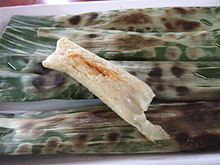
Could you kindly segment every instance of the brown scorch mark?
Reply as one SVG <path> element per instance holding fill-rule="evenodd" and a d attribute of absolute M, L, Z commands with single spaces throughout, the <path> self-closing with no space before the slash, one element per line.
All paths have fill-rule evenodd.
<path fill-rule="evenodd" d="M 122 13 L 114 18 L 113 17 L 113 21 L 111 22 L 115 23 L 128 24 L 143 24 L 152 23 L 152 20 L 150 16 L 142 13 L 143 12 L 133 12 L 129 13 L 122 14 L 124 13 Z"/>
<path fill-rule="evenodd" d="M 180 14 L 187 14 L 187 10 L 181 7 L 175 7 L 171 9 L 179 13 Z"/>
<path fill-rule="evenodd" d="M 116 44 L 122 47 L 126 47 L 126 50 L 136 49 L 140 49 L 146 47 L 153 47 L 158 46 L 162 44 L 163 44 L 163 40 L 159 39 L 161 38 L 151 37 L 144 37 L 143 35 L 135 34 L 128 34 L 124 35 L 117 35 L 115 38 L 115 44 Z"/>
<path fill-rule="evenodd" d="M 88 138 L 88 134 L 84 133 L 86 134 L 79 134 L 75 136 L 72 137 L 71 140 L 75 147 L 80 148 L 84 147 L 85 146 L 87 142 L 89 137 Z"/>
<path fill-rule="evenodd" d="M 74 25 L 80 24 L 78 23 L 81 21 L 81 17 L 78 15 L 76 15 L 74 16 L 70 18 L 69 17 L 69 22 Z"/>
<path fill-rule="evenodd" d="M 65 79 L 64 75 L 58 73 L 55 78 L 53 84 L 55 87 L 60 87 L 65 84 Z"/>
<path fill-rule="evenodd" d="M 164 85 L 162 84 L 160 84 L 156 86 L 156 90 L 159 91 L 164 91 Z"/>
<path fill-rule="evenodd" d="M 178 86 L 177 88 L 176 86 L 176 91 L 178 96 L 183 96 L 189 93 L 189 89 L 187 87 L 183 86 Z"/>
<path fill-rule="evenodd" d="M 180 78 L 184 73 L 184 69 L 177 66 L 173 66 L 172 68 L 171 66 L 171 71 L 173 74 L 174 75 L 178 78 Z"/>
<path fill-rule="evenodd" d="M 201 26 L 201 23 L 197 21 L 188 20 L 180 18 L 176 19 L 177 18 L 173 19 L 161 18 L 161 20 L 164 25 L 169 32 L 170 30 L 177 31 L 193 31 L 197 29 Z"/>
<path fill-rule="evenodd" d="M 98 36 L 97 34 L 89 34 L 88 37 L 90 38 L 94 38 Z"/>
<path fill-rule="evenodd" d="M 89 14 L 88 19 L 89 20 L 93 20 L 97 18 L 98 17 L 98 13 L 94 12 L 93 12 Z"/>
<path fill-rule="evenodd" d="M 196 14 L 197 9 L 196 11 L 195 8 L 181 7 L 172 7 L 174 8 L 169 8 L 165 10 L 166 14 L 168 14 L 168 16 L 172 15 L 171 16 L 175 14 L 178 14 L 184 17 L 190 15 L 188 16 L 195 14 Z"/>
<path fill-rule="evenodd" d="M 35 64 L 33 68 L 33 73 L 46 75 L 47 74 L 51 71 L 53 70 L 46 68 L 42 65 L 42 62 L 38 62 L 40 63 Z"/>
<path fill-rule="evenodd" d="M 117 141 L 118 137 L 119 139 L 119 134 L 117 133 L 111 132 L 113 133 L 109 133 L 108 136 L 108 140 L 112 141 L 110 142 Z"/>
<path fill-rule="evenodd" d="M 45 84 L 46 81 L 44 77 L 42 76 L 37 76 L 39 77 L 35 77 L 32 81 L 33 86 L 38 89 L 42 89 Z"/>
<path fill-rule="evenodd" d="M 156 67 L 152 69 L 148 74 L 150 77 L 155 78 L 160 78 L 162 75 L 162 69 L 158 67 Z"/>

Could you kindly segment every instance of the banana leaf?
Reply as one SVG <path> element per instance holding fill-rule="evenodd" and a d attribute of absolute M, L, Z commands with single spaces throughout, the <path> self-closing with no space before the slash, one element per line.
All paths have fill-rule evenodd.
<path fill-rule="evenodd" d="M 30 154 L 82 153 L 93 154 L 101 154 L 156 153 L 170 152 L 191 151 L 214 151 L 220 149 L 220 102 L 199 102 L 163 103 L 151 104 L 146 114 L 149 120 L 156 124 L 161 125 L 170 136 L 170 140 L 163 140 L 153 143 L 140 134 L 136 129 L 124 121 L 106 106 L 96 100 L 68 101 L 61 102 L 58 100 L 53 100 L 46 103 L 45 101 L 28 104 L 14 103 L 1 103 L 0 110 L 0 155 L 7 155 Z M 44 108 L 42 105 L 46 105 Z M 27 111 L 31 109 L 33 111 Z"/>
<path fill-rule="evenodd" d="M 149 61 L 110 61 L 125 70 L 126 70 L 138 78 L 150 85 L 156 94 L 157 99 L 168 100 L 219 100 L 220 89 L 220 85 L 219 81 L 220 77 L 220 63 L 212 61 L 206 62 L 165 62 L 155 61 L 157 62 Z M 43 56 L 13 55 L 9 56 L 0 56 L 0 91 L 1 89 L 0 98 L 0 102 L 11 101 L 28 101 L 48 99 L 83 99 L 94 98 L 94 96 L 84 87 L 67 75 L 43 67 L 41 63 L 46 57 Z"/>
<path fill-rule="evenodd" d="M 12 20 L 9 23 L 10 26 L 38 27 L 49 27 L 53 26 L 58 27 L 89 27 L 103 29 L 109 29 L 130 31 L 149 32 L 157 32 L 170 31 L 172 32 L 206 30 L 215 28 L 219 28 L 220 22 L 220 7 L 172 7 L 170 8 L 153 8 L 131 9 L 112 10 L 103 12 L 93 12 L 80 14 L 76 15 L 56 16 L 13 16 Z"/>
<path fill-rule="evenodd" d="M 92 41 L 95 42 L 94 45 L 104 46 L 108 46 L 107 43 L 111 45 L 115 44 L 115 46 L 119 45 L 120 47 L 124 46 L 122 41 L 127 42 L 130 48 L 129 42 L 131 42 L 130 40 L 138 45 L 139 43 L 145 44 L 144 46 L 150 45 L 151 46 L 165 46 L 176 45 L 180 44 L 186 46 L 214 46 L 218 43 L 214 43 L 220 38 L 220 29 L 215 29 L 203 31 L 185 32 L 152 32 L 146 33 L 130 32 L 126 32 L 118 30 L 105 30 L 101 29 L 83 28 L 69 28 L 47 27 L 41 27 L 37 28 L 38 37 L 39 36 L 60 39 L 58 38 L 65 37 L 74 40 L 80 40 L 84 42 L 86 48 L 86 42 Z"/>
<path fill-rule="evenodd" d="M 55 71 L 47 73 L 47 75 L 35 74 L 30 73 L 28 74 L 24 73 L 4 71 L 0 71 L 0 102 L 26 101 L 43 100 L 56 98 L 63 99 L 69 99 L 94 98 L 94 96 L 84 87 L 70 77 L 64 74 Z"/>
<path fill-rule="evenodd" d="M 218 29 L 213 30 L 187 33 L 158 33 L 142 34 L 133 32 L 129 32 L 102 30 L 82 29 L 64 28 L 66 29 L 58 28 L 31 28 L 27 27 L 23 28 L 15 27 L 7 27 L 0 41 L 0 54 L 7 54 L 11 53 L 16 54 L 32 54 L 45 56 L 53 52 L 55 49 L 57 39 L 61 36 L 66 36 L 81 46 L 108 60 L 133 60 L 168 61 L 172 60 L 177 61 L 193 61 L 197 60 L 202 61 L 212 61 L 219 60 L 220 49 L 217 43 L 220 38 L 220 30 Z"/>

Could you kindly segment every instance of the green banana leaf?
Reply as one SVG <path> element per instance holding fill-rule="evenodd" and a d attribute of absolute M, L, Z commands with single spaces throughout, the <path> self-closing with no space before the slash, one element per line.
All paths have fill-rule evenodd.
<path fill-rule="evenodd" d="M 48 55 L 55 50 L 56 42 L 59 37 L 64 36 L 68 37 L 81 46 L 108 60 L 130 60 L 167 61 L 173 60 L 176 61 L 193 61 L 197 60 L 202 61 L 214 61 L 220 59 L 220 48 L 218 47 L 216 42 L 220 39 L 220 30 L 218 29 L 213 30 L 187 33 L 157 33 L 143 34 L 131 32 L 86 29 L 60 28 L 31 28 L 27 27 L 23 28 L 17 27 L 7 27 L 0 41 L 0 54 L 23 54 Z M 198 43 L 193 45 L 192 43 Z"/>
<path fill-rule="evenodd" d="M 220 149 L 220 136 L 219 132 L 220 128 L 220 102 L 214 102 L 164 103 L 152 104 L 146 114 L 147 118 L 154 123 L 162 126 L 166 132 L 170 135 L 170 139 L 166 140 L 157 141 L 153 143 L 140 134 L 137 130 L 119 117 L 106 106 L 95 100 L 72 101 L 66 102 L 51 101 L 47 103 L 43 102 L 37 102 L 27 106 L 20 103 L 11 105 L 2 103 L 0 117 L 0 155 L 34 154 L 76 153 L 99 154 L 116 154 L 121 153 L 125 154 L 132 153 L 156 153 L 169 152 L 192 151 L 212 151 Z M 45 109 L 41 105 L 48 105 Z M 33 111 L 28 111 L 30 107 Z M 40 109 L 35 106 L 41 106 Z"/>
<path fill-rule="evenodd" d="M 89 27 L 103 29 L 109 29 L 130 31 L 149 32 L 177 31 L 179 32 L 186 31 L 209 30 L 207 29 L 219 28 L 220 22 L 220 7 L 172 7 L 170 8 L 153 8 L 131 9 L 113 10 L 102 12 L 96 12 L 84 13 L 76 15 L 56 16 L 13 16 L 13 17 L 9 24 L 11 26 L 38 27 L 49 27 L 53 26 L 58 27 Z"/>
<path fill-rule="evenodd" d="M 167 100 L 219 100 L 220 89 L 220 85 L 219 81 L 220 77 L 220 62 L 208 61 L 210 62 L 172 62 L 162 61 L 164 62 L 156 61 L 157 62 L 149 61 L 110 61 L 122 69 L 126 70 L 138 78 L 150 85 L 154 91 L 158 99 Z M 86 88 L 82 86 L 76 81 L 63 73 L 56 72 L 43 67 L 41 63 L 46 57 L 42 56 L 14 55 L 4 55 L 0 57 L 0 91 L 1 89 L 0 98 L 0 102 L 11 101 L 28 101 L 48 99 L 82 99 L 95 98 Z"/>
<path fill-rule="evenodd" d="M 30 73 L 28 74 L 24 73 L 4 71 L 0 71 L 0 102 L 26 101 L 43 100 L 56 98 L 63 99 L 69 99 L 94 98 L 94 96 L 84 87 L 70 77 L 64 74 L 55 71 L 47 73 L 47 75 L 35 74 Z"/>

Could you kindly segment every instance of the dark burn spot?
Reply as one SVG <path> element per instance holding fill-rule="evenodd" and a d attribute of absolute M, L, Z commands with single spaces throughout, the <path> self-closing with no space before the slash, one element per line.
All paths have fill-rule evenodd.
<path fill-rule="evenodd" d="M 81 142 L 85 142 L 87 139 L 87 135 L 86 134 L 82 134 L 78 136 L 77 140 Z"/>
<path fill-rule="evenodd" d="M 69 19 L 69 21 L 70 23 L 74 25 L 80 24 L 78 23 L 81 21 L 81 17 L 77 15 L 72 17 Z"/>
<path fill-rule="evenodd" d="M 177 135 L 176 139 L 178 143 L 183 144 L 187 143 L 188 141 L 189 143 L 189 138 L 190 138 L 188 134 L 186 132 L 182 132 L 184 133 L 179 133 L 181 134 Z"/>
<path fill-rule="evenodd" d="M 178 86 L 177 88 L 176 86 L 176 91 L 178 96 L 184 96 L 189 93 L 189 89 L 186 87 L 182 86 Z"/>
<path fill-rule="evenodd" d="M 179 18 L 180 19 L 173 19 L 161 18 L 161 20 L 165 27 L 169 32 L 170 30 L 177 31 L 192 31 L 200 27 L 201 23 L 197 21 L 188 20 Z"/>
<path fill-rule="evenodd" d="M 90 38 L 94 38 L 98 36 L 97 34 L 89 34 L 88 37 Z"/>
<path fill-rule="evenodd" d="M 35 64 L 33 68 L 33 72 L 37 74 L 43 74 L 43 75 L 47 74 L 51 71 L 53 70 L 46 68 L 42 65 L 42 62 Z"/>
<path fill-rule="evenodd" d="M 153 86 L 154 79 L 151 78 L 147 78 L 145 81 L 149 86 Z"/>
<path fill-rule="evenodd" d="M 164 86 L 161 84 L 160 84 L 156 86 L 156 90 L 159 91 L 164 91 Z"/>
<path fill-rule="evenodd" d="M 196 13 L 196 10 L 192 8 L 191 10 L 191 8 L 183 7 L 172 7 L 174 8 L 170 8 L 165 11 L 170 15 L 177 14 L 183 15 L 181 16 L 190 15 L 191 14 L 192 15 Z"/>
<path fill-rule="evenodd" d="M 92 13 L 90 14 L 88 19 L 91 20 L 96 19 L 98 17 L 98 13 Z"/>
<path fill-rule="evenodd" d="M 65 77 L 61 74 L 57 74 L 55 77 L 53 84 L 57 87 L 58 87 L 62 86 L 65 82 Z"/>
<path fill-rule="evenodd" d="M 132 71 L 128 73 L 132 74 L 134 76 L 138 75 L 137 74 L 137 72 L 132 72 Z"/>
<path fill-rule="evenodd" d="M 152 29 L 149 27 L 144 28 L 148 31 L 150 31 Z"/>
<path fill-rule="evenodd" d="M 74 137 L 73 141 L 76 147 L 79 148 L 85 147 L 86 143 L 87 143 L 88 135 L 86 134 L 79 134 L 78 136 L 77 134 L 76 140 Z"/>
<path fill-rule="evenodd" d="M 183 9 L 185 8 L 179 7 L 176 7 L 172 8 L 173 10 L 180 14 L 184 14 L 182 15 L 187 14 L 187 10 Z"/>
<path fill-rule="evenodd" d="M 176 141 L 185 149 L 183 150 L 194 151 L 201 151 L 199 150 L 206 151 L 210 151 L 219 150 L 220 144 L 220 135 L 216 134 L 207 134 L 199 135 L 194 137 L 190 137 L 187 133 L 181 133 L 176 137 Z"/>
<path fill-rule="evenodd" d="M 162 22 L 165 22 L 167 19 L 163 17 L 161 19 Z"/>
<path fill-rule="evenodd" d="M 182 19 L 179 19 L 175 21 L 175 25 L 178 27 L 179 27 L 183 30 L 187 31 L 191 31 L 199 27 L 200 26 L 200 22 L 195 21 L 191 21 Z"/>
<path fill-rule="evenodd" d="M 134 27 L 130 27 L 132 26 L 128 27 L 128 31 L 134 31 Z"/>
<path fill-rule="evenodd" d="M 61 27 L 61 25 L 57 24 L 55 24 L 54 27 Z"/>
<path fill-rule="evenodd" d="M 203 149 L 212 151 L 215 150 L 219 150 L 220 144 L 220 137 L 219 135 L 211 134 L 203 134 L 205 135 L 198 136 L 192 139 L 194 140 L 192 140 L 195 144 L 195 148 L 198 150 L 202 150 L 200 149 L 204 150 Z"/>
<path fill-rule="evenodd" d="M 161 68 L 157 67 L 156 67 L 152 69 L 148 74 L 150 77 L 155 78 L 160 78 L 162 76 L 162 72 Z"/>
<path fill-rule="evenodd" d="M 176 66 L 173 66 L 171 69 L 171 71 L 175 76 L 179 78 L 180 77 L 184 74 L 184 69 L 181 68 Z"/>
<path fill-rule="evenodd" d="M 48 139 L 47 146 L 49 148 L 56 148 L 59 144 L 59 143 L 57 139 L 50 139 L 49 141 Z"/>
<path fill-rule="evenodd" d="M 33 86 L 38 89 L 40 89 L 44 86 L 45 82 L 45 78 L 42 76 L 37 76 L 39 77 L 35 77 L 32 81 Z"/>
<path fill-rule="evenodd" d="M 167 28 L 167 29 L 172 30 L 174 29 L 173 25 L 171 23 L 167 22 L 163 25 Z"/>
<path fill-rule="evenodd" d="M 130 12 L 132 13 L 128 13 L 122 14 L 120 15 L 115 17 L 113 21 L 113 23 L 129 24 L 143 24 L 152 23 L 152 21 L 151 17 L 141 12 Z"/>
<path fill-rule="evenodd" d="M 115 27 L 111 27 L 110 30 L 116 30 L 116 28 Z"/>
<path fill-rule="evenodd" d="M 144 37 L 143 35 L 135 34 L 127 34 L 125 35 L 126 34 L 117 36 L 116 40 L 116 44 L 124 48 L 126 48 L 126 50 L 136 49 L 140 49 L 146 47 L 151 47 L 161 45 L 163 42 L 164 41 L 160 39 L 155 37 Z"/>
<path fill-rule="evenodd" d="M 108 111 L 103 110 L 105 111 L 101 110 L 96 111 L 92 112 L 92 114 L 97 115 L 97 114 L 106 113 Z"/>
<path fill-rule="evenodd" d="M 117 141 L 118 137 L 118 133 L 111 133 L 109 134 L 108 135 L 108 139 L 111 141 Z"/>

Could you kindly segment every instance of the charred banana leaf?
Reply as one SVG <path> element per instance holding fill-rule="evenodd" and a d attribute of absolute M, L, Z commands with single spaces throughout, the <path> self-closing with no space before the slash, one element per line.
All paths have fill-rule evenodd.
<path fill-rule="evenodd" d="M 66 75 L 55 71 L 47 73 L 47 75 L 37 74 L 28 74 L 16 72 L 0 71 L 0 102 L 26 101 L 43 100 L 56 98 L 63 99 L 72 99 L 91 98 L 95 98 L 86 88 L 82 86 L 71 78 Z"/>
<path fill-rule="evenodd" d="M 220 102 L 214 102 L 166 103 L 152 104 L 146 114 L 150 121 L 163 127 L 167 131 L 172 138 L 168 140 L 156 141 L 156 143 L 151 142 L 143 136 L 133 127 L 125 122 L 106 106 L 102 104 L 95 104 L 88 100 L 86 106 L 84 101 L 81 106 L 76 100 L 72 102 L 72 106 L 61 107 L 58 111 L 56 102 L 54 107 L 54 103 L 49 103 L 51 108 L 33 111 L 19 112 L 11 112 L 6 110 L 0 113 L 0 155 L 6 155 L 29 154 L 44 154 L 67 153 L 111 154 L 122 153 L 156 153 L 169 152 L 192 151 L 212 151 L 220 149 Z M 62 105 L 70 104 L 65 102 Z M 21 106 L 25 109 L 25 105 Z M 4 102 L 1 106 L 4 107 Z M 40 101 L 38 105 L 42 104 Z"/>
<path fill-rule="evenodd" d="M 136 43 L 136 45 L 141 44 L 135 48 L 141 48 L 142 43 L 145 46 L 164 46 L 175 45 L 169 42 L 174 42 L 177 44 L 188 46 L 216 46 L 216 42 L 220 36 L 220 29 L 215 29 L 203 31 L 185 32 L 156 32 L 146 33 L 130 32 L 126 32 L 118 30 L 105 30 L 101 29 L 83 28 L 68 28 L 46 27 L 37 27 L 38 36 L 53 38 L 60 39 L 58 38 L 65 37 L 73 40 L 90 41 L 95 41 L 94 45 L 104 46 L 108 46 L 107 43 L 111 45 L 115 44 L 115 45 L 123 46 L 122 40 L 123 42 L 128 44 L 130 49 L 134 47 L 128 42 Z"/>
<path fill-rule="evenodd" d="M 66 36 L 81 46 L 108 60 L 135 60 L 168 61 L 172 60 L 177 61 L 193 61 L 197 60 L 202 61 L 211 61 L 220 59 L 220 48 L 217 46 L 220 42 L 220 30 L 218 29 L 206 31 L 179 33 L 157 33 L 143 34 L 132 32 L 101 30 L 83 29 L 63 28 L 28 28 L 8 27 L 2 36 L 0 43 L 0 54 L 21 54 L 23 53 L 44 56 L 54 52 L 57 39 L 62 36 Z"/>
<path fill-rule="evenodd" d="M 220 92 L 220 63 L 212 61 L 208 62 L 167 62 L 133 61 L 110 61 L 113 63 L 149 84 L 154 91 L 158 99 L 167 100 L 219 100 Z M 45 58 L 45 57 L 22 55 L 23 56 L 16 55 L 12 56 L 0 56 L 0 82 L 1 80 L 0 87 L 1 92 L 0 95 L 0 101 L 27 101 L 49 99 L 57 98 L 58 99 L 83 99 L 94 98 L 93 95 L 76 81 L 64 74 L 43 67 L 41 63 Z"/>
<path fill-rule="evenodd" d="M 9 24 L 10 26 L 41 27 L 49 27 L 53 26 L 60 27 L 89 27 L 103 29 L 109 29 L 130 31 L 149 32 L 157 32 L 170 31 L 174 32 L 191 31 L 206 30 L 216 28 L 218 28 L 220 24 L 220 7 L 173 7 L 171 8 L 150 8 L 136 9 L 114 10 L 102 12 L 95 12 L 85 13 L 77 15 L 57 16 L 14 16 Z"/>

